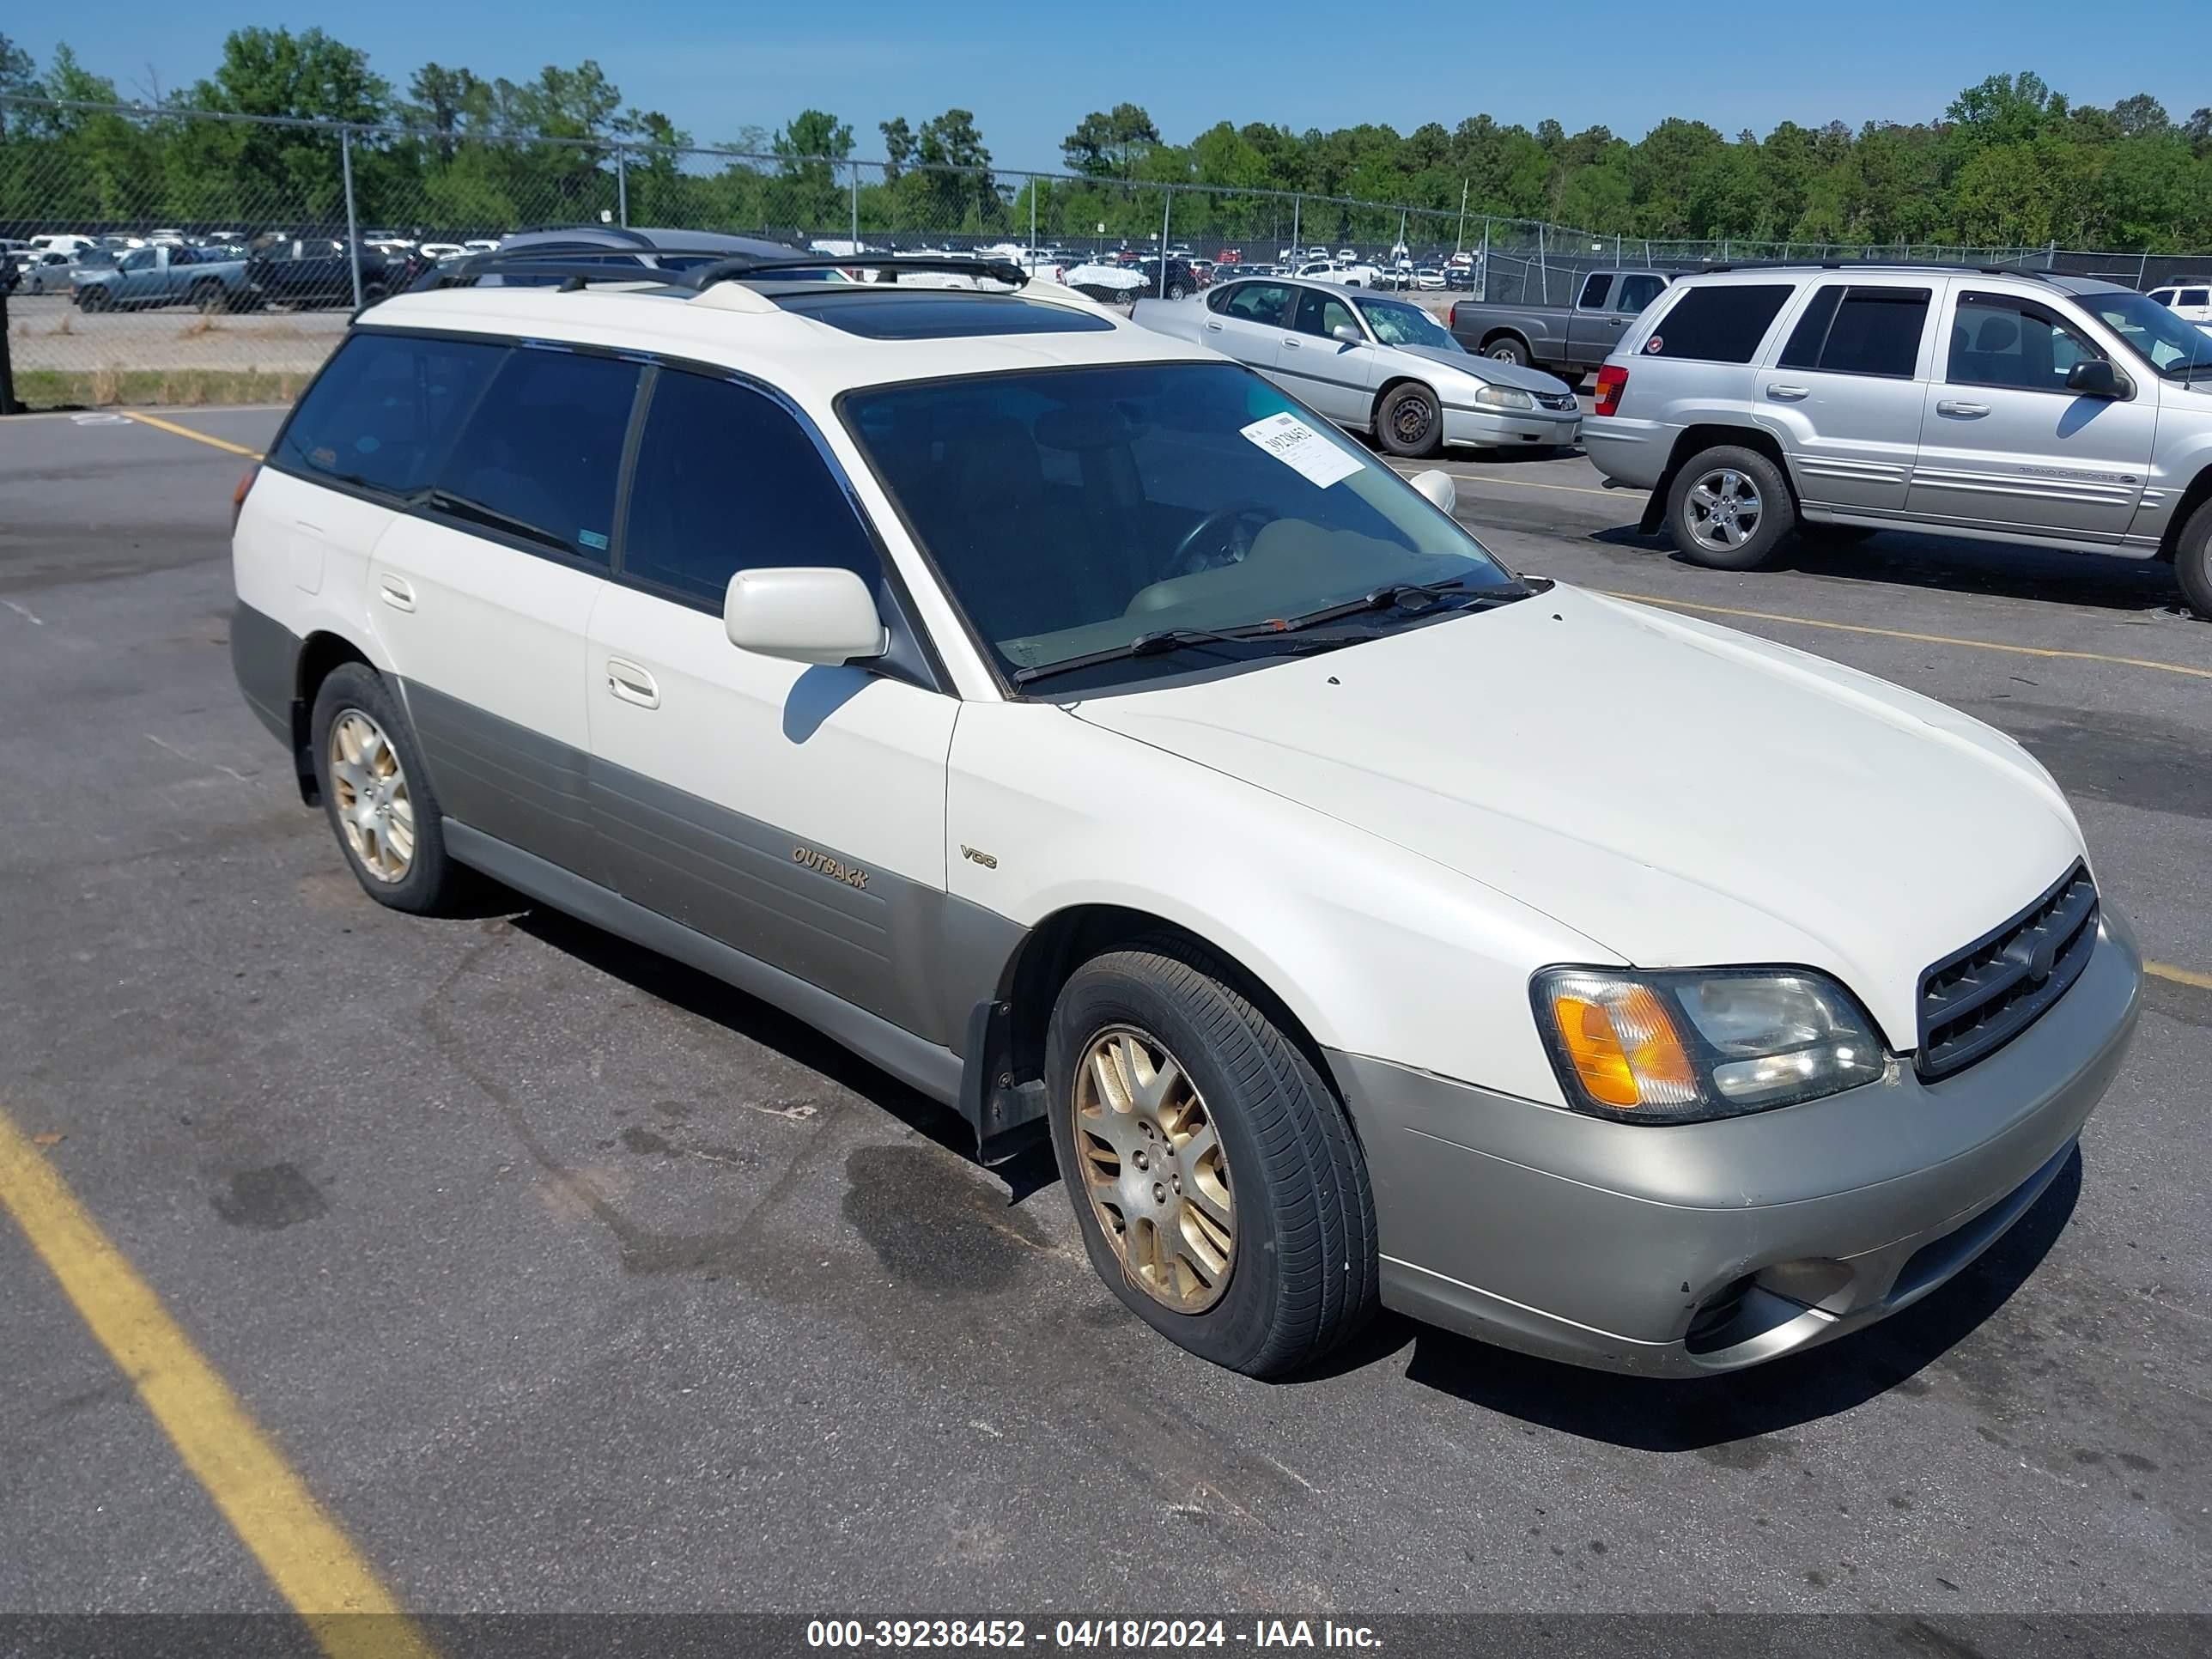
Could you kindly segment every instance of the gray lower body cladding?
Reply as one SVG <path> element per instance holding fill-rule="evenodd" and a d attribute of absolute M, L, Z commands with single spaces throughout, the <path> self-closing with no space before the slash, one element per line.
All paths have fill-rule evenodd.
<path fill-rule="evenodd" d="M 294 743 L 294 712 L 301 641 L 279 623 L 241 602 L 234 606 L 229 629 L 229 642 L 234 676 L 247 704 L 258 720 L 288 748 Z"/>
<path fill-rule="evenodd" d="M 2137 1015 L 2141 961 L 2124 916 L 2109 902 L 2091 964 L 2063 998 L 2012 1043 L 1954 1077 L 1925 1085 L 1901 1062 L 1887 1080 L 1797 1107 L 1698 1125 L 1640 1126 L 1601 1121 L 1358 1056 L 1328 1056 L 1359 1128 L 1375 1187 L 1387 1306 L 1526 1352 L 1625 1372 L 1686 1376 L 1740 1368 L 1841 1335 L 1910 1304 L 1964 1267 L 2026 1211 L 2066 1163 L 2086 1119 L 2118 1070 Z"/>

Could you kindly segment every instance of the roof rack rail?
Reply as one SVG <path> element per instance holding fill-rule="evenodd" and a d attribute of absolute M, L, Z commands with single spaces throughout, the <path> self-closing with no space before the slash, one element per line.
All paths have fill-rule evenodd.
<path fill-rule="evenodd" d="M 766 276 L 793 270 L 871 269 L 891 272 L 893 283 L 898 271 L 911 270 L 987 276 L 1018 289 L 1030 282 L 1030 274 L 1012 262 L 957 256 L 831 255 L 769 260 L 743 255 L 725 255 L 708 264 L 671 274 L 681 284 L 702 289 L 721 282 Z"/>
<path fill-rule="evenodd" d="M 415 293 L 473 285 L 483 276 L 512 273 L 557 281 L 560 291 L 577 291 L 593 284 L 652 284 L 700 291 L 721 282 L 776 276 L 779 273 L 873 268 L 890 273 L 893 284 L 901 270 L 985 276 L 1018 289 L 1030 282 L 1029 273 L 1011 262 L 955 256 L 870 256 L 813 255 L 771 259 L 731 253 L 726 249 L 645 246 L 636 250 L 657 263 L 641 264 L 629 251 L 580 241 L 573 243 L 541 243 L 478 253 L 425 272 L 412 287 Z"/>

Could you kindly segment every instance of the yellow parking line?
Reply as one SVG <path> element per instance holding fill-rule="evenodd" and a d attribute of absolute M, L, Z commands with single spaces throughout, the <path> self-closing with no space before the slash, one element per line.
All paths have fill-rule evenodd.
<path fill-rule="evenodd" d="M 2154 976 L 2199 989 L 2212 991 L 2212 975 L 2157 962 L 2145 962 L 2144 970 Z"/>
<path fill-rule="evenodd" d="M 147 414 L 126 410 L 122 412 L 129 420 L 258 461 L 264 459 L 264 453 Z"/>
<path fill-rule="evenodd" d="M 8 1117 L 0 1111 L 0 1200 L 114 1364 L 128 1378 L 189 1469 L 331 1659 L 431 1659 L 432 1649 L 374 1571 L 251 1418 L 246 1407 L 164 1309 L 159 1298 L 75 1197 L 50 1162 Z"/>
<path fill-rule="evenodd" d="M 1577 493 L 1595 495 L 1613 495 L 1621 492 L 1584 486 L 1570 486 L 1534 480 L 1509 477 L 1492 473 L 1471 471 L 1454 471 L 1451 476 L 1472 482 L 1494 483 L 1523 488 L 1530 488 L 1566 493 Z M 1402 466 L 1396 468 L 1404 476 L 1413 477 L 1417 469 Z M 1449 464 L 1449 457 L 1440 458 Z"/>
<path fill-rule="evenodd" d="M 1618 591 L 1592 590 L 1624 600 L 1735 618 L 1752 619 L 1921 642 L 2014 653 L 2041 658 L 2092 661 L 2172 673 L 2177 675 L 2212 680 L 2212 670 L 2155 660 L 2088 652 L 1943 635 L 1831 621 Z"/>

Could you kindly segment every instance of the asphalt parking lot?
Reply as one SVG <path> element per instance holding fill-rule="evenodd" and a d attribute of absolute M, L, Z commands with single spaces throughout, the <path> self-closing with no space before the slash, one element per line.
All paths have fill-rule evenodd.
<path fill-rule="evenodd" d="M 1152 1336 L 1091 1275 L 1047 1152 L 978 1169 L 949 1116 L 792 1021 L 709 980 L 518 900 L 447 922 L 404 919 L 368 902 L 232 684 L 227 649 L 230 490 L 277 411 L 34 417 L 0 430 L 0 1105 L 402 1605 L 416 1610 L 987 1613 L 1871 1611 L 1917 1617 L 2203 1611 L 2212 1573 L 2212 626 L 2184 617 L 2166 568 L 1887 536 L 1844 550 L 1793 545 L 1775 570 L 1734 576 L 1691 568 L 1633 528 L 1642 498 L 1604 490 L 1585 460 L 1455 459 L 1462 516 L 1516 568 L 1682 608 L 1896 679 L 2011 732 L 2047 763 L 2075 801 L 2100 869 L 2159 965 L 2133 1053 L 2067 1173 L 2015 1231 L 1962 1278 L 1903 1316 L 1801 1358 L 1709 1383 L 1641 1383 L 1555 1367 L 1388 1318 L 1318 1376 L 1270 1386 L 1213 1370 Z M 118 1367 L 19 1229 L 1 1221 L 0 1612 L 280 1610 L 285 1604 L 204 1475 L 189 1468 Z M 1778 837 L 1816 800 L 1764 800 Z"/>

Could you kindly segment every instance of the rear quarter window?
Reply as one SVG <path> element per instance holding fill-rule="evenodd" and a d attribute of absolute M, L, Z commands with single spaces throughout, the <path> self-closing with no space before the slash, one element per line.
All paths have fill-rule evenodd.
<path fill-rule="evenodd" d="M 1751 362 L 1770 325 L 1795 290 L 1790 283 L 1686 287 L 1658 321 L 1641 347 L 1641 356 L 1737 364 Z"/>
<path fill-rule="evenodd" d="M 287 471 L 400 495 L 410 495 L 430 485 L 436 463 L 507 354 L 505 346 L 363 331 L 349 337 L 307 392 L 283 432 L 272 459 Z"/>

